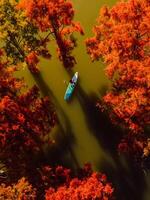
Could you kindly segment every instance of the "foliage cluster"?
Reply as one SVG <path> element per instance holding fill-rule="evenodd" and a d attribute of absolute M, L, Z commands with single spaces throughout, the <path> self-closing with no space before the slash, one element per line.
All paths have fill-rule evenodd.
<path fill-rule="evenodd" d="M 56 42 L 58 57 L 66 69 L 71 69 L 76 62 L 72 52 L 76 45 L 76 40 L 73 35 L 75 31 L 84 34 L 83 30 L 79 22 L 75 22 L 73 18 L 75 13 L 72 3 L 67 0 L 20 0 L 18 4 L 15 0 L 0 0 L 0 38 L 1 42 L 0 57 L 0 180 L 2 183 L 0 186 L 0 199 L 16 199 L 20 200 L 29 199 L 42 199 L 51 200 L 55 199 L 96 200 L 96 199 L 109 200 L 114 199 L 113 189 L 110 183 L 107 182 L 106 176 L 100 173 L 91 171 L 91 166 L 87 165 L 76 174 L 73 174 L 71 170 L 59 166 L 53 167 L 46 161 L 43 146 L 46 142 L 51 143 L 51 140 L 45 140 L 57 122 L 57 118 L 54 106 L 49 97 L 41 97 L 39 89 L 36 85 L 29 89 L 25 83 L 24 79 L 15 77 L 15 72 L 24 66 L 28 66 L 29 70 L 33 73 L 39 72 L 38 66 L 41 56 L 45 58 L 50 59 L 49 45 L 52 39 Z M 150 57 L 149 53 L 150 37 L 150 0 L 129 0 L 124 2 L 120 2 L 111 8 L 103 7 L 100 12 L 97 24 L 94 28 L 94 37 L 90 38 L 86 40 L 87 51 L 93 61 L 101 59 L 106 65 L 106 75 L 112 82 L 112 87 L 103 98 L 97 104 L 97 109 L 108 111 L 113 124 L 117 124 L 126 130 L 119 144 L 119 151 L 128 153 L 131 157 L 139 156 L 145 158 L 150 158 L 150 139 L 146 131 L 150 121 L 150 106 L 149 102 L 150 92 Z M 6 167 L 1 168 L 1 163 Z"/>
<path fill-rule="evenodd" d="M 90 54 L 92 61 L 102 59 L 106 65 L 106 74 L 112 82 L 112 88 L 103 98 L 103 102 L 98 103 L 99 108 L 103 108 L 108 111 L 113 123 L 119 125 L 127 130 L 127 134 L 121 142 L 118 149 L 132 154 L 138 153 L 142 153 L 147 143 L 148 137 L 145 133 L 145 129 L 150 123 L 150 106 L 149 102 L 150 92 L 150 35 L 150 4 L 149 0 L 128 0 L 130 1 L 117 3 L 113 8 L 103 7 L 100 11 L 96 26 L 94 28 L 94 37 L 86 40 L 87 52 Z"/>

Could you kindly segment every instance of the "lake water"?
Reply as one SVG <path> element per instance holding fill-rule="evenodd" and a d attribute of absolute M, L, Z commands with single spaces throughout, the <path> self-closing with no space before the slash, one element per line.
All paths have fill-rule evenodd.
<path fill-rule="evenodd" d="M 85 36 L 81 36 L 78 34 L 76 34 L 78 46 L 73 53 L 75 56 L 77 63 L 72 71 L 79 71 L 79 80 L 78 85 L 74 94 L 70 102 L 68 104 L 64 99 L 64 95 L 67 85 L 66 85 L 70 78 L 70 77 L 57 58 L 55 51 L 56 47 L 53 41 L 50 47 L 50 50 L 53 56 L 51 60 L 48 61 L 42 60 L 40 67 L 41 72 L 40 77 L 34 78 L 27 69 L 23 70 L 23 75 L 26 79 L 28 84 L 34 84 L 35 78 L 37 82 L 42 91 L 44 90 L 44 94 L 48 94 L 53 93 L 53 101 L 55 105 L 58 116 L 63 127 L 67 131 L 68 135 L 69 129 L 73 135 L 74 139 L 74 143 L 72 147 L 74 155 L 76 158 L 79 165 L 83 165 L 86 162 L 91 162 L 96 170 L 99 165 L 101 160 L 106 159 L 106 155 L 101 146 L 95 137 L 94 130 L 91 129 L 87 123 L 87 117 L 85 109 L 84 102 L 81 103 L 78 97 L 78 86 L 88 97 L 92 94 L 99 97 L 104 89 L 108 85 L 108 81 L 104 73 L 104 68 L 102 64 L 98 63 L 92 63 L 89 57 L 86 52 L 85 39 L 92 36 L 92 26 L 96 23 L 96 19 L 98 15 L 100 7 L 106 3 L 111 5 L 116 1 L 106 1 L 88 0 L 88 2 L 85 0 L 80 1 L 74 0 L 73 2 L 76 12 L 75 17 L 75 21 L 79 21 L 83 27 L 85 32 Z"/>
<path fill-rule="evenodd" d="M 80 22 L 84 29 L 85 35 L 83 36 L 76 34 L 78 46 L 73 53 L 75 56 L 77 63 L 72 71 L 79 71 L 79 81 L 75 91 L 70 102 L 64 101 L 64 94 L 67 86 L 65 82 L 70 81 L 70 76 L 57 58 L 55 51 L 56 47 L 53 41 L 50 47 L 50 50 L 53 56 L 51 60 L 48 61 L 42 60 L 40 66 L 41 75 L 34 76 L 25 68 L 21 73 L 26 79 L 28 84 L 31 85 L 36 82 L 44 95 L 49 95 L 54 103 L 59 120 L 59 126 L 55 127 L 52 134 L 56 142 L 51 150 L 47 154 L 48 159 L 57 159 L 58 163 L 63 161 L 66 165 L 81 166 L 86 162 L 90 162 L 95 170 L 99 170 L 106 171 L 110 177 L 110 178 L 114 180 L 115 185 L 119 187 L 119 181 L 124 181 L 124 184 L 129 186 L 124 189 L 122 187 L 119 191 L 125 194 L 128 189 L 128 194 L 119 200 L 139 199 L 137 193 L 137 187 L 142 189 L 142 182 L 137 186 L 136 181 L 129 168 L 125 163 L 123 158 L 118 160 L 118 158 L 112 156 L 113 152 L 109 151 L 114 147 L 111 143 L 113 137 L 108 137 L 111 131 L 116 131 L 111 127 L 110 123 L 105 123 L 105 119 L 98 114 L 94 106 L 97 100 L 104 94 L 106 89 L 109 88 L 110 84 L 104 73 L 104 66 L 99 62 L 92 63 L 86 52 L 85 39 L 93 35 L 92 28 L 95 23 L 101 6 L 106 4 L 112 6 L 117 0 L 72 0 L 76 11 L 75 20 Z M 104 145 L 100 135 L 102 135 L 109 141 L 111 148 L 106 149 L 107 145 Z M 130 197 L 130 190 L 134 193 L 134 198 Z M 118 169 L 118 163 L 123 167 Z M 121 174 L 124 169 L 125 174 Z M 128 176 L 132 176 L 131 180 Z"/>

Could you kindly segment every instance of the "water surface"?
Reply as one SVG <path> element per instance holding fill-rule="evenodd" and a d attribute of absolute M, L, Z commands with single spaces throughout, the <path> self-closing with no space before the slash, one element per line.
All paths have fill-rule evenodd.
<path fill-rule="evenodd" d="M 56 139 L 56 146 L 59 145 L 59 150 L 53 151 L 55 155 L 48 154 L 47 156 L 55 158 L 56 157 L 60 159 L 60 163 L 63 160 L 71 160 L 72 164 L 82 166 L 85 162 L 90 162 L 95 170 L 102 170 L 106 171 L 115 184 L 119 189 L 121 200 L 137 199 L 141 200 L 142 198 L 137 192 L 137 188 L 142 190 L 142 181 L 136 183 L 136 179 L 129 168 L 124 161 L 112 156 L 113 152 L 110 151 L 111 147 L 113 149 L 112 138 L 110 138 L 106 135 L 113 131 L 110 124 L 103 125 L 104 121 L 99 116 L 94 107 L 96 100 L 104 94 L 106 89 L 110 87 L 110 83 L 106 77 L 104 71 L 104 67 L 102 63 L 98 62 L 92 63 L 86 52 L 85 39 L 93 35 L 92 30 L 93 25 L 96 23 L 96 19 L 98 15 L 100 7 L 106 4 L 112 6 L 117 0 L 72 0 L 76 11 L 75 18 L 76 21 L 80 21 L 86 34 L 83 36 L 76 34 L 78 46 L 73 53 L 76 59 L 77 63 L 73 70 L 79 72 L 79 81 L 75 92 L 70 102 L 68 104 L 64 99 L 64 94 L 67 86 L 64 81 L 68 82 L 70 79 L 69 73 L 65 70 L 55 54 L 56 47 L 54 40 L 49 48 L 53 56 L 51 60 L 48 61 L 42 60 L 40 64 L 40 68 L 41 72 L 39 76 L 33 77 L 30 72 L 26 69 L 21 72 L 30 86 L 36 82 L 44 94 L 50 96 L 55 105 L 56 111 L 59 117 L 60 125 L 53 130 L 53 134 Z M 101 139 L 101 134 L 107 138 L 110 148 L 108 150 Z M 147 192 L 144 199 L 146 199 L 149 194 Z M 122 182 L 122 188 L 120 188 L 120 182 Z M 120 164 L 122 168 L 117 166 Z M 122 194 L 126 195 L 123 198 Z M 133 193 L 133 198 L 131 194 L 131 193 Z"/>

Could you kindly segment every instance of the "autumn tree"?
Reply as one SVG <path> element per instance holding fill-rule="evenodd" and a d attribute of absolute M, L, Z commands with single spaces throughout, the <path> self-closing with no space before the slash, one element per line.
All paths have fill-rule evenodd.
<path fill-rule="evenodd" d="M 68 171 L 66 178 L 67 176 L 66 182 L 63 183 L 65 184 L 60 185 L 56 188 L 54 188 L 50 187 L 47 191 L 46 189 L 45 199 L 48 200 L 55 200 L 53 199 L 60 200 L 64 200 L 68 199 L 69 200 L 73 199 L 78 200 L 94 200 L 98 199 L 107 200 L 113 200 L 114 198 L 114 190 L 111 185 L 107 180 L 105 175 L 100 173 L 92 172 L 91 168 L 89 164 L 86 164 L 84 167 L 77 176 L 71 178 L 71 176 L 68 176 Z M 62 175 L 62 168 L 60 171 Z"/>
<path fill-rule="evenodd" d="M 14 0 L 2 0 L 0 3 L 0 34 L 1 46 L 4 52 L 4 57 L 1 53 L 1 74 L 0 78 L 1 84 L 1 92 L 0 107 L 1 111 L 0 116 L 1 123 L 0 132 L 0 147 L 2 151 L 0 153 L 1 160 L 10 168 L 14 179 L 16 179 L 21 166 L 21 172 L 24 172 L 24 166 L 29 164 L 25 158 L 31 155 L 32 152 L 37 152 L 43 144 L 41 138 L 48 134 L 55 123 L 56 119 L 56 115 L 48 98 L 39 98 L 39 89 L 35 86 L 23 93 L 24 87 L 24 80 L 13 77 L 13 73 L 20 68 L 27 65 L 32 73 L 38 72 L 37 65 L 39 61 L 39 56 L 42 56 L 46 58 L 50 58 L 50 54 L 47 48 L 50 36 L 55 38 L 58 46 L 59 56 L 67 68 L 72 67 L 75 61 L 71 54 L 71 52 L 75 46 L 75 40 L 72 33 L 75 31 L 83 32 L 79 24 L 73 21 L 74 11 L 71 3 L 66 1 L 19 1 L 19 3 Z M 5 62 L 2 61 L 5 56 L 7 58 Z"/>
<path fill-rule="evenodd" d="M 150 23 L 150 0 L 129 0 L 120 2 L 111 8 L 103 7 L 100 11 L 96 26 L 93 28 L 94 36 L 86 41 L 87 51 L 90 54 L 92 61 L 98 60 L 102 59 L 106 66 L 106 75 L 112 82 L 112 88 L 103 98 L 103 105 L 98 102 L 98 108 L 104 107 L 108 110 L 113 123 L 118 124 L 128 130 L 128 135 L 127 133 L 119 146 L 120 150 L 130 153 L 149 155 L 148 151 L 148 135 L 144 129 L 150 125 L 150 106 L 149 102 L 150 92 Z M 145 154 L 142 153 L 145 148 Z"/>
<path fill-rule="evenodd" d="M 21 91 L 26 87 L 23 79 L 15 78 L 14 73 L 17 69 L 16 67 L 11 65 L 2 51 L 0 51 L 0 160 L 8 167 L 8 171 L 14 180 L 23 173 L 26 166 L 29 166 L 30 160 L 32 163 L 31 155 L 42 151 L 43 143 L 45 142 L 44 138 L 49 134 L 52 128 L 56 122 L 56 116 L 55 111 L 51 102 L 47 97 L 40 97 L 39 89 L 35 86 L 29 89 L 26 88 L 25 92 Z M 46 142 L 50 142 L 49 140 Z M 27 159 L 29 162 L 28 164 Z"/>
<path fill-rule="evenodd" d="M 6 54 L 6 55 L 9 59 L 11 63 L 20 65 L 24 67 L 27 66 L 31 72 L 35 73 L 39 71 L 38 66 L 39 60 L 39 56 L 42 56 L 46 58 L 50 58 L 50 54 L 49 53 L 46 45 L 47 39 L 43 40 L 41 36 L 39 35 L 38 30 L 29 19 L 25 16 L 24 12 L 21 11 L 16 9 L 17 3 L 15 0 L 3 0 L 1 1 L 0 2 L 0 17 L 1 15 L 0 24 L 0 35 L 1 47 L 5 50 Z"/>
<path fill-rule="evenodd" d="M 11 199 L 20 200 L 24 200 L 26 199 L 31 200 L 35 200 L 36 198 L 36 189 L 32 187 L 32 186 L 24 177 L 20 179 L 17 183 L 10 186 L 6 186 L 5 184 L 1 184 L 0 187 L 0 199 L 3 200 L 13 200 Z"/>
<path fill-rule="evenodd" d="M 58 54 L 60 59 L 63 63 L 64 67 L 68 69 L 74 66 L 75 62 L 72 52 L 76 44 L 76 40 L 73 36 L 73 32 L 77 31 L 84 34 L 80 24 L 73 21 L 74 11 L 71 2 L 64 0 L 43 0 L 39 1 L 33 0 L 30 1 L 22 0 L 18 3 L 14 0 L 2 0 L 0 3 L 0 37 L 2 49 L 0 52 L 0 163 L 4 165 L 3 169 L 0 164 L 0 181 L 4 183 L 0 185 L 0 199 L 44 199 L 44 190 L 46 189 L 45 199 L 58 199 L 62 187 L 64 198 L 76 198 L 76 192 L 79 199 L 94 199 L 99 198 L 108 199 L 112 199 L 113 193 L 113 189 L 107 181 L 105 176 L 99 173 L 93 173 L 88 165 L 75 176 L 71 175 L 70 169 L 66 169 L 60 166 L 57 166 L 53 168 L 48 165 L 42 167 L 43 163 L 36 162 L 36 155 L 41 155 L 44 160 L 43 145 L 47 142 L 51 142 L 51 140 L 45 140 L 45 136 L 49 136 L 50 132 L 57 120 L 56 114 L 52 104 L 47 97 L 41 97 L 39 90 L 35 85 L 29 89 L 23 79 L 14 77 L 15 72 L 26 64 L 32 72 L 38 72 L 37 65 L 39 61 L 39 55 L 50 59 L 50 54 L 47 45 L 51 35 L 55 40 L 58 47 Z M 66 191 L 69 196 L 66 196 Z"/>
<path fill-rule="evenodd" d="M 0 14 L 1 18 L 0 23 L 0 38 L 2 47 L 6 52 L 7 56 L 13 64 L 20 64 L 21 61 L 23 67 L 28 66 L 29 70 L 33 73 L 39 72 L 39 68 L 38 64 L 41 56 L 47 59 L 50 59 L 51 55 L 47 46 L 51 40 L 55 39 L 57 46 L 57 50 L 59 58 L 63 63 L 64 67 L 69 68 L 73 67 L 75 63 L 75 58 L 71 55 L 72 51 L 76 45 L 76 40 L 73 35 L 74 32 L 79 32 L 83 35 L 83 31 L 79 23 L 73 21 L 74 14 L 74 10 L 71 2 L 63 0 L 48 0 L 40 1 L 34 0 L 30 1 L 24 0 L 19 1 L 19 3 L 15 0 L 2 0 L 0 3 Z"/>
<path fill-rule="evenodd" d="M 104 199 L 110 200 L 114 200 L 114 189 L 107 179 L 105 175 L 97 172 L 93 172 L 90 164 L 85 164 L 83 168 L 79 169 L 77 174 L 75 174 L 69 169 L 65 168 L 61 166 L 54 167 L 50 167 L 49 165 L 44 166 L 39 169 L 39 173 L 42 174 L 36 187 L 29 183 L 29 181 L 23 177 L 18 180 L 18 182 L 7 185 L 3 183 L 0 186 L 0 199 L 12 199 L 21 200 L 28 199 L 35 200 L 33 199 L 51 200 L 64 199 L 64 200 L 68 199 L 69 200 L 73 199 L 80 200 L 90 200 L 88 199 L 94 200 L 99 199 L 106 200 Z"/>
<path fill-rule="evenodd" d="M 17 6 L 17 10 L 22 10 L 26 13 L 25 14 L 29 20 L 38 30 L 38 33 L 42 32 L 43 33 L 47 33 L 46 37 L 43 41 L 51 36 L 56 41 L 58 54 L 60 59 L 63 63 L 64 67 L 68 69 L 69 68 L 73 67 L 76 62 L 75 63 L 75 58 L 71 55 L 72 51 L 76 45 L 76 41 L 73 35 L 74 32 L 79 32 L 83 35 L 83 31 L 79 23 L 80 22 L 75 22 L 73 21 L 74 15 L 74 10 L 71 2 L 67 0 L 31 0 L 30 2 L 27 0 L 21 0 Z"/>

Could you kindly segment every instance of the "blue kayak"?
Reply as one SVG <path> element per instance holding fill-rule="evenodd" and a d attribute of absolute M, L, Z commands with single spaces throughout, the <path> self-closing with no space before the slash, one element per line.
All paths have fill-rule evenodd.
<path fill-rule="evenodd" d="M 74 90 L 77 83 L 78 77 L 78 72 L 76 72 L 72 78 L 69 82 L 69 83 L 64 96 L 64 100 L 69 100 L 72 95 Z"/>

